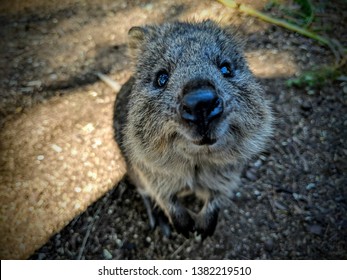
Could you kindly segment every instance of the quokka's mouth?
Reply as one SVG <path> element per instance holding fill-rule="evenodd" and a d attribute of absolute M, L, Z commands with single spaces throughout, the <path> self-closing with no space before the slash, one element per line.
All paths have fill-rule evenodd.
<path fill-rule="evenodd" d="M 214 138 L 211 138 L 207 136 L 204 136 L 202 139 L 194 141 L 192 142 L 196 145 L 202 146 L 205 145 L 212 145 L 216 143 L 218 141 Z"/>

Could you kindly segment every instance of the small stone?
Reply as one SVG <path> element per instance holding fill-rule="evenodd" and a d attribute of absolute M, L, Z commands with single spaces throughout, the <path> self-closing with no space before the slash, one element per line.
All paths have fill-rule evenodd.
<path fill-rule="evenodd" d="M 106 249 L 103 249 L 103 255 L 106 260 L 111 260 L 113 258 L 112 254 Z"/>
<path fill-rule="evenodd" d="M 42 161 L 44 159 L 44 155 L 38 155 L 37 158 L 37 160 Z"/>
<path fill-rule="evenodd" d="M 254 163 L 254 167 L 259 168 L 263 163 L 261 159 L 259 159 Z"/>
<path fill-rule="evenodd" d="M 311 190 L 315 188 L 317 186 L 313 183 L 309 183 L 306 187 L 306 190 Z"/>
<path fill-rule="evenodd" d="M 20 89 L 22 93 L 32 93 L 34 91 L 33 87 L 23 87 Z"/>
<path fill-rule="evenodd" d="M 74 206 L 74 209 L 78 210 L 76 209 L 81 209 L 81 203 L 80 202 L 76 202 Z"/>
<path fill-rule="evenodd" d="M 147 243 L 151 243 L 151 239 L 148 235 L 145 240 L 146 240 Z"/>
<path fill-rule="evenodd" d="M 122 247 L 123 244 L 122 240 L 121 240 L 117 238 L 116 241 L 116 243 L 119 248 Z"/>
<path fill-rule="evenodd" d="M 98 95 L 98 93 L 94 91 L 90 91 L 89 94 L 94 97 L 97 97 Z"/>
<path fill-rule="evenodd" d="M 57 80 L 58 78 L 57 74 L 50 74 L 49 77 L 50 80 Z"/>
<path fill-rule="evenodd" d="M 266 240 L 265 239 L 264 246 L 265 250 L 269 252 L 271 252 L 273 250 L 274 244 L 273 240 L 271 238 Z"/>
<path fill-rule="evenodd" d="M 247 179 L 251 180 L 252 181 L 256 181 L 257 179 L 257 177 L 255 171 L 252 169 L 250 169 L 246 171 L 246 175 Z"/>
<path fill-rule="evenodd" d="M 295 193 L 292 194 L 294 199 L 296 200 L 307 201 L 307 197 L 301 194 Z"/>
<path fill-rule="evenodd" d="M 255 197 L 256 196 L 260 196 L 261 195 L 260 191 L 256 190 L 254 192 Z"/>
<path fill-rule="evenodd" d="M 75 187 L 74 190 L 75 192 L 79 193 L 83 190 L 79 187 Z"/>
<path fill-rule="evenodd" d="M 300 106 L 302 110 L 306 111 L 310 111 L 312 110 L 312 106 L 311 103 L 310 103 L 307 101 L 303 101 L 301 105 Z"/>
<path fill-rule="evenodd" d="M 313 89 L 309 89 L 307 92 L 308 95 L 314 95 L 316 93 Z"/>
<path fill-rule="evenodd" d="M 148 11 L 152 11 L 153 9 L 153 4 L 149 3 L 145 5 L 144 8 L 144 9 Z"/>
<path fill-rule="evenodd" d="M 96 139 L 94 140 L 94 144 L 92 144 L 92 146 L 94 149 L 102 145 L 102 143 L 101 139 Z"/>
<path fill-rule="evenodd" d="M 83 129 L 84 131 L 89 133 L 93 132 L 95 128 L 93 124 L 94 123 L 89 123 L 83 127 Z"/>
<path fill-rule="evenodd" d="M 97 177 L 97 173 L 90 171 L 88 171 L 87 176 L 91 178 L 96 179 Z"/>
<path fill-rule="evenodd" d="M 51 146 L 53 150 L 59 153 L 62 152 L 63 149 L 59 146 L 55 144 L 52 144 Z"/>
<path fill-rule="evenodd" d="M 309 232 L 317 235 L 321 235 L 323 230 L 321 226 L 317 224 L 313 224 L 313 225 L 308 226 L 308 228 L 307 228 Z"/>
<path fill-rule="evenodd" d="M 42 83 L 41 81 L 37 80 L 33 81 L 28 82 L 27 86 L 30 87 L 37 87 L 37 88 L 41 87 Z"/>

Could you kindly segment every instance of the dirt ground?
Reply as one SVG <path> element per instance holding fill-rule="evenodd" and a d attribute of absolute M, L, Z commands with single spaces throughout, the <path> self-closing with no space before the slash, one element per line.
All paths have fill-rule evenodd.
<path fill-rule="evenodd" d="M 122 182 L 77 217 L 32 255 L 30 259 L 347 259 L 347 160 L 347 81 L 342 79 L 311 88 L 295 88 L 286 86 L 287 79 L 315 66 L 333 63 L 334 58 L 329 49 L 312 40 L 241 14 L 226 8 L 216 1 L 179 1 L 156 0 L 120 1 L 108 0 L 18 1 L 0 4 L 0 112 L 1 124 L 52 98 L 62 98 L 82 91 L 99 93 L 101 99 L 115 96 L 111 89 L 97 79 L 95 72 L 105 73 L 120 83 L 124 83 L 131 74 L 126 52 L 127 32 L 132 26 L 166 21 L 211 18 L 236 27 L 245 43 L 245 51 L 251 68 L 259 79 L 273 103 L 276 120 L 275 134 L 267 151 L 250 162 L 244 172 L 240 191 L 230 207 L 222 211 L 215 234 L 202 243 L 198 235 L 189 239 L 175 233 L 170 239 L 163 236 L 159 229 L 153 231 L 149 229 L 145 208 L 135 189 Z M 318 0 L 313 2 L 319 9 L 318 16 L 323 28 L 322 34 L 326 33 L 340 40 L 341 44 L 347 45 L 347 5 L 345 1 L 330 1 Z M 267 1 L 240 1 L 261 9 Z"/>

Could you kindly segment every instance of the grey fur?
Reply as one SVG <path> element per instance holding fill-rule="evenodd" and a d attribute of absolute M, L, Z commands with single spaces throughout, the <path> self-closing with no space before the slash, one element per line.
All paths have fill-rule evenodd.
<path fill-rule="evenodd" d="M 114 123 L 117 141 L 127 161 L 129 177 L 143 195 L 149 197 L 160 207 L 177 230 L 188 236 L 189 232 L 196 231 L 205 237 L 214 233 L 219 209 L 227 206 L 240 182 L 240 173 L 246 161 L 262 150 L 272 131 L 272 112 L 261 87 L 255 80 L 248 67 L 234 33 L 230 29 L 222 28 L 211 20 L 198 23 L 168 23 L 158 26 L 134 27 L 129 32 L 129 44 L 135 75 L 121 88 L 116 101 Z M 216 140 L 215 144 L 208 145 L 199 144 L 203 136 L 194 125 L 182 120 L 178 109 L 181 105 L 183 90 L 191 81 L 208 81 L 213 87 L 217 95 L 223 102 L 224 110 L 222 116 L 207 127 L 206 136 Z M 191 192 L 204 201 L 204 205 L 199 213 L 193 213 L 182 205 L 178 197 L 182 192 Z M 164 88 L 156 86 L 157 73 L 163 70 L 168 71 L 169 79 Z M 232 67 L 233 77 L 224 77 L 219 66 L 227 61 Z"/>

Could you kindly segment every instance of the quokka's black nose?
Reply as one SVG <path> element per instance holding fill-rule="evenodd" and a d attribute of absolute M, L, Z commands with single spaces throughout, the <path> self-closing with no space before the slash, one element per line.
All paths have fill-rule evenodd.
<path fill-rule="evenodd" d="M 205 88 L 201 88 L 195 89 L 187 93 L 183 96 L 180 109 L 180 113 L 183 120 L 201 126 L 207 127 L 211 121 L 221 116 L 223 112 L 223 104 L 222 99 L 218 97 L 214 90 L 211 88 L 207 87 Z"/>

